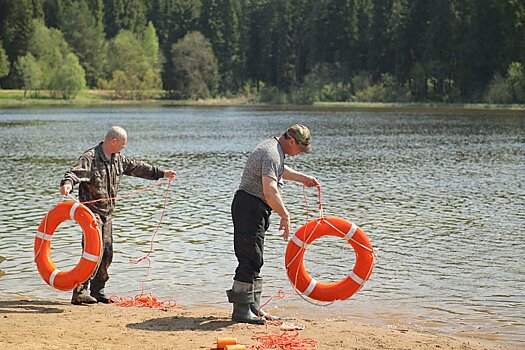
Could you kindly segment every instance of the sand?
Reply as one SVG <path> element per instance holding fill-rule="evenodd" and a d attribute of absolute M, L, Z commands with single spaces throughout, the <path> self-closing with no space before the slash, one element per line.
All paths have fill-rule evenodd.
<path fill-rule="evenodd" d="M 230 311 L 225 309 L 211 309 L 207 307 L 180 307 L 166 309 L 139 307 L 127 307 L 99 304 L 75 306 L 63 301 L 18 299 L 14 300 L 0 300 L 0 349 L 194 349 L 213 349 L 216 337 L 235 337 L 239 343 L 248 345 L 248 349 L 264 349 L 254 337 L 272 334 L 281 334 L 280 325 L 276 323 L 263 326 L 233 323 L 230 319 Z M 311 339 L 317 342 L 317 349 L 435 349 L 444 350 L 453 349 L 470 350 L 517 349 L 517 347 L 504 343 L 497 343 L 469 338 L 457 338 L 442 334 L 432 334 L 403 329 L 394 329 L 369 325 L 341 319 L 305 319 L 287 320 L 288 324 L 304 326 L 304 330 L 286 333 L 297 336 L 300 340 Z"/>

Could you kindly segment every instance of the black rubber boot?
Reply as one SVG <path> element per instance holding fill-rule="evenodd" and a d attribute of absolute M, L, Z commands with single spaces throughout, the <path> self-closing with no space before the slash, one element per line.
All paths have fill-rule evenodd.
<path fill-rule="evenodd" d="M 254 301 L 254 295 L 253 291 L 249 292 L 235 292 L 231 289 L 226 291 L 228 297 L 228 301 L 233 304 L 232 321 L 236 322 L 262 325 L 265 324 L 265 319 L 261 318 L 254 314 L 251 310 L 251 305 Z"/>
<path fill-rule="evenodd" d="M 75 305 L 88 304 L 92 304 L 97 303 L 97 299 L 89 295 L 87 288 L 90 281 L 86 281 L 73 290 L 73 292 L 72 296 L 71 303 Z"/>
<path fill-rule="evenodd" d="M 258 277 L 254 279 L 253 287 L 254 295 L 254 303 L 250 305 L 251 309 L 252 312 L 259 317 L 262 317 L 268 320 L 279 320 L 279 318 L 275 316 L 273 316 L 266 312 L 261 308 L 262 283 L 262 277 Z"/>
<path fill-rule="evenodd" d="M 91 293 L 91 297 L 95 298 L 97 302 L 107 304 L 109 303 L 109 298 L 105 295 L 104 290 L 104 288 L 101 289 L 97 291 L 94 291 L 92 287 Z"/>

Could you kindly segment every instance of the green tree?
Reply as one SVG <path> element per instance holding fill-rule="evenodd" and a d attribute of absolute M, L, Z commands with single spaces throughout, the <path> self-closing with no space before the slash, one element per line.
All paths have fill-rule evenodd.
<path fill-rule="evenodd" d="M 3 41 L 3 47 L 11 63 L 16 62 L 18 58 L 26 54 L 28 49 L 28 43 L 34 29 L 32 20 L 33 12 L 33 4 L 31 0 L 20 0 L 16 1 L 10 0 L 0 0 L 0 36 Z M 13 75 L 14 70 L 10 70 L 11 73 L 5 78 L 3 85 L 9 87 L 18 87 L 20 84 Z"/>
<path fill-rule="evenodd" d="M 64 63 L 54 75 L 50 83 L 49 88 L 51 91 L 53 96 L 59 96 L 65 99 L 70 99 L 75 97 L 78 93 L 81 90 L 86 87 L 85 73 L 83 67 L 80 65 L 78 57 L 74 53 L 69 53 L 65 58 Z"/>
<path fill-rule="evenodd" d="M 24 91 L 24 97 L 26 97 L 28 91 L 33 91 L 33 95 L 37 95 L 39 90 L 42 90 L 44 87 L 44 74 L 42 71 L 41 66 L 33 55 L 30 53 L 24 56 L 19 57 L 15 65 L 15 70 L 20 78 Z"/>
<path fill-rule="evenodd" d="M 103 23 L 104 17 L 104 0 L 87 0 L 91 15 L 92 15 L 95 21 L 96 25 L 98 31 L 103 32 L 104 32 L 104 27 Z"/>
<path fill-rule="evenodd" d="M 236 68 L 239 63 L 239 42 L 240 38 L 238 18 L 238 9 L 236 1 L 228 0 L 202 0 L 202 9 L 200 17 L 201 31 L 204 36 L 209 39 L 211 43 L 219 64 L 219 70 L 221 78 L 221 92 L 226 93 L 237 88 L 239 84 L 234 81 L 236 74 Z"/>
<path fill-rule="evenodd" d="M 65 2 L 70 2 L 70 0 L 45 0 L 43 8 L 44 15 L 45 21 L 45 25 L 49 28 L 59 28 L 64 15 Z"/>
<path fill-rule="evenodd" d="M 8 75 L 9 73 L 10 68 L 9 61 L 2 44 L 2 42 L 0 39 L 0 79 Z"/>
<path fill-rule="evenodd" d="M 147 23 L 145 2 L 141 0 L 105 0 L 104 4 L 104 15 L 107 38 L 113 38 L 122 30 L 128 30 L 137 33 L 142 33 Z"/>
<path fill-rule="evenodd" d="M 110 85 L 115 91 L 119 97 L 124 98 L 139 99 L 151 96 L 152 93 L 161 88 L 160 72 L 152 65 L 152 59 L 148 57 L 142 41 L 133 32 L 126 30 L 122 30 L 110 43 L 108 54 L 108 64 L 112 77 Z"/>
<path fill-rule="evenodd" d="M 295 53 L 293 49 L 292 22 L 292 8 L 290 0 L 283 0 L 273 3 L 272 10 L 273 14 L 270 26 L 271 43 L 270 50 L 269 70 L 267 72 L 267 81 L 276 86 L 281 90 L 288 92 L 295 82 L 295 71 L 294 67 L 295 57 Z"/>
<path fill-rule="evenodd" d="M 272 2 L 264 0 L 253 0 L 250 6 L 246 7 L 249 22 L 248 26 L 249 30 L 247 40 L 248 44 L 246 58 L 246 65 L 249 78 L 259 87 L 259 82 L 278 87 L 281 90 L 288 91 L 295 82 L 295 72 L 294 65 L 295 59 L 292 38 L 293 40 L 292 29 L 291 4 L 290 0 L 285 0 L 277 2 Z"/>
<path fill-rule="evenodd" d="M 338 67 L 340 79 L 347 82 L 350 81 L 354 73 L 357 69 L 358 55 L 356 55 L 358 26 L 358 12 L 355 0 L 327 0 L 319 11 L 319 16 L 316 22 L 317 30 L 317 45 L 321 48 L 320 58 L 321 62 L 330 64 Z"/>
<path fill-rule="evenodd" d="M 481 3 L 475 0 L 465 0 L 457 10 L 460 22 L 458 30 L 460 37 L 460 43 L 458 47 L 458 60 L 457 65 L 459 73 L 458 84 L 462 97 L 474 100 L 479 100 L 482 93 L 496 72 L 504 73 L 510 61 L 503 56 L 506 40 L 503 29 L 507 21 L 505 9 L 513 0 L 488 0 Z M 518 24 L 514 21 L 513 25 Z"/>
<path fill-rule="evenodd" d="M 101 79 L 105 77 L 106 73 L 106 44 L 103 29 L 92 14 L 88 7 L 88 3 L 84 0 L 79 0 L 66 7 L 64 12 L 65 16 L 61 26 L 66 40 L 80 60 L 80 62 L 85 71 L 87 83 L 90 87 L 96 87 Z"/>
<path fill-rule="evenodd" d="M 244 8 L 244 15 L 246 18 L 243 28 L 245 35 L 243 39 L 245 52 L 244 57 L 247 77 L 250 81 L 254 82 L 258 92 L 260 88 L 260 82 L 264 82 L 266 77 L 265 73 L 267 66 L 266 59 L 269 54 L 269 37 L 266 32 L 268 22 L 270 15 L 266 14 L 263 7 L 265 3 L 261 0 L 253 0 L 247 2 Z"/>
<path fill-rule="evenodd" d="M 371 71 L 372 69 L 372 52 L 371 46 L 373 45 L 372 34 L 373 0 L 359 0 L 356 9 L 356 28 L 357 32 L 356 51 L 356 60 L 357 64 L 356 68 L 358 72 Z"/>
<path fill-rule="evenodd" d="M 75 96 L 76 92 L 85 85 L 84 71 L 78 62 L 78 57 L 71 52 L 60 30 L 47 28 L 41 20 L 35 20 L 34 23 L 35 30 L 29 41 L 29 53 L 21 57 L 17 60 L 17 71 L 23 83 L 25 91 L 31 90 L 34 91 L 45 89 L 51 90 L 54 96 L 60 96 L 64 98 L 71 98 Z"/>
<path fill-rule="evenodd" d="M 509 66 L 507 73 L 508 77 L 508 85 L 512 98 L 511 102 L 518 103 L 525 102 L 525 64 L 518 62 L 512 62 Z"/>
<path fill-rule="evenodd" d="M 200 32 L 190 32 L 181 40 L 176 43 L 172 46 L 172 59 L 174 70 L 174 84 L 176 88 L 175 92 L 177 97 L 194 99 L 203 98 L 207 98 L 213 95 L 217 87 L 219 77 L 218 74 L 218 64 L 213 52 L 211 44 Z"/>
<path fill-rule="evenodd" d="M 62 64 L 66 55 L 70 52 L 70 50 L 62 34 L 59 30 L 51 28 L 47 28 L 42 21 L 34 21 L 35 30 L 29 41 L 29 51 L 36 59 L 43 73 L 43 88 L 48 88 L 52 78 Z"/>
<path fill-rule="evenodd" d="M 160 69 L 159 62 L 159 42 L 157 34 L 154 26 L 152 22 L 149 22 L 143 34 L 142 43 L 146 57 L 148 58 L 150 66 L 155 69 Z"/>
<path fill-rule="evenodd" d="M 201 0 L 151 0 L 146 3 L 148 16 L 152 21 L 156 29 L 159 40 L 160 49 L 163 57 L 169 58 L 171 55 L 171 49 L 173 44 L 184 37 L 189 31 L 197 30 L 201 7 Z M 167 90 L 173 90 L 174 88 L 172 59 L 167 59 L 163 64 L 163 87 Z"/>
<path fill-rule="evenodd" d="M 305 0 L 293 0 L 292 5 L 294 10 L 292 14 L 292 38 L 294 54 L 294 65 L 295 74 L 294 81 L 299 84 L 303 83 L 307 75 L 311 72 L 315 65 L 315 54 L 317 51 L 314 42 L 315 33 L 314 29 L 315 19 L 315 13 L 314 8 L 319 5 L 317 1 Z M 316 77 L 311 76 L 307 79 L 310 81 Z M 311 85 L 305 90 L 311 90 Z"/>

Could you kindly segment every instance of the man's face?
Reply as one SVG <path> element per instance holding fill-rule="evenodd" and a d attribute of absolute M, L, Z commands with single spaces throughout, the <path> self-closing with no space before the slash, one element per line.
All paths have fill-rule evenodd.
<path fill-rule="evenodd" d="M 290 140 L 290 147 L 289 154 L 290 156 L 294 156 L 304 152 L 304 150 L 302 146 L 294 139 L 296 138 L 291 137 Z"/>
<path fill-rule="evenodd" d="M 112 141 L 113 153 L 117 153 L 119 152 L 126 147 L 127 141 L 127 136 L 124 136 L 117 139 L 113 139 Z"/>

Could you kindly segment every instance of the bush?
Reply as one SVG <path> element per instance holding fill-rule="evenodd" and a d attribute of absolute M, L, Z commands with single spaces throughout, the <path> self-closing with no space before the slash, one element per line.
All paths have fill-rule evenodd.
<path fill-rule="evenodd" d="M 492 80 L 487 89 L 485 95 L 484 100 L 489 103 L 506 103 L 510 102 L 512 98 L 509 91 L 509 88 L 505 79 L 499 75 L 496 75 Z"/>
<path fill-rule="evenodd" d="M 525 102 L 525 70 L 522 63 L 516 62 L 512 62 L 509 66 L 507 72 L 507 77 L 505 78 L 498 74 L 496 74 L 487 88 L 485 93 L 484 100 L 489 103 L 521 103 Z"/>
<path fill-rule="evenodd" d="M 305 77 L 303 84 L 299 85 L 292 89 L 291 94 L 291 101 L 296 104 L 300 104 L 307 105 L 315 103 L 318 99 L 318 93 L 320 85 L 321 85 L 319 79 L 317 79 L 311 74 Z"/>
<path fill-rule="evenodd" d="M 357 91 L 354 98 L 355 101 L 364 102 L 406 102 L 410 100 L 410 90 L 404 85 L 400 84 L 394 76 L 388 73 L 386 73 L 381 75 L 381 79 L 377 84 L 369 86 Z"/>
<path fill-rule="evenodd" d="M 512 62 L 509 66 L 507 73 L 508 77 L 507 80 L 507 84 L 511 94 L 512 98 L 512 102 L 518 103 L 525 102 L 525 70 L 523 64 L 519 62 Z"/>
<path fill-rule="evenodd" d="M 6 53 L 2 45 L 2 41 L 0 39 L 0 78 L 2 78 L 8 75 L 9 73 L 9 61 Z"/>
<path fill-rule="evenodd" d="M 263 103 L 274 104 L 286 104 L 287 102 L 287 97 L 285 93 L 281 91 L 276 87 L 266 87 L 260 90 L 259 101 Z"/>

